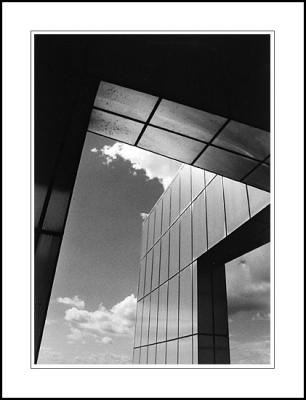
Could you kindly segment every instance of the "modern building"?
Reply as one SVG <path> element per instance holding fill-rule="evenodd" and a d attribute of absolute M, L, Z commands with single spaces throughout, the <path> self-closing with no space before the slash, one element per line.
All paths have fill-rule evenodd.
<path fill-rule="evenodd" d="M 227 34 L 113 35 L 85 35 L 35 34 L 34 46 L 35 214 L 34 325 L 34 362 L 37 361 L 54 276 L 79 162 L 86 134 L 89 131 L 175 159 L 193 167 L 185 166 L 154 208 L 144 226 L 145 239 L 142 253 L 134 358 L 134 362 L 168 362 L 178 354 L 178 362 L 229 362 L 224 273 L 224 263 L 269 241 L 269 201 L 267 193 L 270 189 L 270 34 Z M 153 327 L 155 313 L 157 328 Z"/>

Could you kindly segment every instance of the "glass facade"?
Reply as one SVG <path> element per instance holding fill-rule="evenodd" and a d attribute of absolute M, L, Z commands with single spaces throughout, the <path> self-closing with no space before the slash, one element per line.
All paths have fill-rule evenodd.
<path fill-rule="evenodd" d="M 235 233 L 269 204 L 269 197 L 267 193 L 244 184 L 188 165 L 183 165 L 177 175 L 158 201 L 143 223 L 143 235 L 140 265 L 139 284 L 135 333 L 134 356 L 133 363 L 138 364 L 222 364 L 230 362 L 227 298 L 225 272 L 225 261 L 216 260 L 210 256 L 218 246 Z"/>

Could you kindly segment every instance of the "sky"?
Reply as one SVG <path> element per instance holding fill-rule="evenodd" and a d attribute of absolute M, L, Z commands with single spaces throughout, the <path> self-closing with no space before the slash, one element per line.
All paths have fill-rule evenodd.
<path fill-rule="evenodd" d="M 180 163 L 155 154 L 96 135 L 88 133 L 85 141 L 66 226 L 51 296 L 38 362 L 45 364 L 126 364 L 132 363 L 132 355 L 141 237 L 142 219 L 153 207 L 180 167 Z M 225 265 L 228 297 L 231 363 L 269 363 L 270 314 L 269 244 Z"/>

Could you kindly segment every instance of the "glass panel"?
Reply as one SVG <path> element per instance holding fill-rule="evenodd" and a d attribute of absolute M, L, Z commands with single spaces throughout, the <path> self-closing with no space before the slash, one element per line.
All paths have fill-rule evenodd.
<path fill-rule="evenodd" d="M 118 116 L 104 112 L 99 110 L 93 109 L 91 115 L 88 130 L 101 135 L 129 144 L 135 144 L 136 141 L 143 127 L 143 124 Z"/>
<path fill-rule="evenodd" d="M 191 335 L 192 333 L 193 312 L 192 307 L 193 292 L 192 291 L 192 265 L 188 267 L 180 273 L 180 297 L 179 320 L 179 337 L 184 336 Z"/>
<path fill-rule="evenodd" d="M 49 201 L 46 214 L 44 220 L 43 225 L 43 229 L 57 232 L 61 232 L 64 228 L 65 219 L 69 202 L 70 196 L 70 192 L 61 190 L 53 189 Z"/>
<path fill-rule="evenodd" d="M 180 190 L 181 194 L 180 197 L 180 208 L 182 212 L 191 201 L 191 167 L 187 165 L 184 165 L 180 172 L 181 181 Z"/>
<path fill-rule="evenodd" d="M 171 182 L 171 224 L 172 224 L 174 220 L 178 217 L 179 213 L 179 196 L 180 180 L 178 175 L 172 184 Z"/>
<path fill-rule="evenodd" d="M 204 177 L 204 170 L 200 169 L 200 168 L 193 167 L 191 168 L 192 174 L 192 199 L 193 199 L 203 190 L 205 186 Z"/>
<path fill-rule="evenodd" d="M 155 207 L 156 213 L 154 238 L 154 242 L 155 242 L 160 238 L 161 232 L 161 228 L 162 210 L 162 201 L 160 200 Z"/>
<path fill-rule="evenodd" d="M 164 193 L 163 198 L 163 208 L 162 227 L 162 234 L 169 228 L 170 214 L 170 191 L 169 189 Z"/>
<path fill-rule="evenodd" d="M 160 284 L 164 283 L 168 278 L 168 268 L 169 248 L 169 232 L 168 232 L 162 237 L 161 242 L 161 254 L 160 273 Z"/>
<path fill-rule="evenodd" d="M 216 175 L 216 174 L 213 173 L 208 171 L 205 171 L 205 185 L 207 186 Z"/>
<path fill-rule="evenodd" d="M 157 344 L 156 351 L 156 364 L 165 364 L 166 350 L 166 343 L 159 343 L 161 344 Z"/>
<path fill-rule="evenodd" d="M 108 110 L 131 117 L 132 118 L 139 119 L 143 121 L 147 120 L 157 100 L 157 97 L 140 92 L 110 83 L 101 81 L 98 90 L 95 100 L 94 106 Z"/>
<path fill-rule="evenodd" d="M 190 336 L 188 337 L 179 339 L 179 364 L 192 364 L 192 355 L 193 351 L 192 342 L 192 337 Z"/>
<path fill-rule="evenodd" d="M 149 249 L 153 246 L 154 232 L 155 215 L 155 211 L 153 208 L 153 210 L 148 218 L 149 220 L 148 237 L 148 249 Z"/>
<path fill-rule="evenodd" d="M 148 333 L 149 321 L 150 301 L 150 296 L 148 296 L 144 298 L 143 312 L 142 321 L 141 340 L 141 346 L 148 344 Z"/>
<path fill-rule="evenodd" d="M 194 165 L 199 167 L 236 180 L 240 180 L 251 170 L 257 165 L 257 162 L 249 159 L 212 146 L 209 146 L 199 158 Z"/>
<path fill-rule="evenodd" d="M 191 163 L 202 150 L 206 145 L 192 139 L 174 134 L 172 133 L 148 126 L 145 131 L 139 142 L 138 147 L 161 154 L 182 162 L 187 163 Z"/>
<path fill-rule="evenodd" d="M 249 201 L 251 217 L 252 217 L 260 211 L 266 206 L 271 203 L 270 202 L 270 193 L 267 192 L 253 187 L 251 186 L 247 186 Z"/>
<path fill-rule="evenodd" d="M 227 337 L 217 336 L 215 336 L 215 363 L 218 364 L 229 364 L 230 362 L 229 343 L 229 341 Z"/>
<path fill-rule="evenodd" d="M 222 178 L 218 175 L 210 184 L 206 189 L 207 211 L 208 242 L 208 247 L 210 248 L 221 240 L 225 237 L 225 227 L 224 204 L 223 197 Z"/>
<path fill-rule="evenodd" d="M 160 256 L 160 241 L 154 246 L 153 251 L 153 263 L 152 282 L 152 290 L 154 290 L 159 284 L 159 274 Z"/>
<path fill-rule="evenodd" d="M 167 340 L 177 338 L 178 336 L 178 301 L 179 293 L 178 295 L 179 289 L 179 283 L 178 276 L 177 274 L 174 278 L 170 279 L 168 285 L 169 285 L 168 294 L 168 303 L 167 326 Z"/>
<path fill-rule="evenodd" d="M 152 119 L 152 124 L 187 135 L 205 141 L 209 141 L 225 122 L 225 118 L 200 110 L 186 106 L 167 100 L 162 100 Z"/>
<path fill-rule="evenodd" d="M 139 364 L 140 358 L 140 350 L 141 349 L 138 348 L 134 349 L 133 358 L 133 364 Z"/>
<path fill-rule="evenodd" d="M 148 348 L 146 347 L 141 347 L 140 350 L 140 364 L 147 364 Z"/>
<path fill-rule="evenodd" d="M 166 331 L 167 311 L 167 289 L 168 285 L 166 282 L 164 285 L 160 286 L 159 291 L 159 299 L 158 320 L 158 328 L 157 341 L 165 341 L 166 339 Z"/>
<path fill-rule="evenodd" d="M 145 284 L 145 290 L 144 295 L 148 294 L 151 290 L 152 269 L 153 255 L 153 248 L 148 254 L 146 258 L 146 265 Z"/>
<path fill-rule="evenodd" d="M 167 341 L 166 363 L 169 364 L 177 364 L 178 350 L 178 340 Z"/>
<path fill-rule="evenodd" d="M 186 266 L 192 262 L 192 258 L 191 237 L 191 215 L 190 206 L 182 215 L 180 219 L 180 251 L 181 249 L 180 256 L 180 269 L 184 268 Z"/>
<path fill-rule="evenodd" d="M 198 335 L 198 364 L 213 364 L 214 362 L 214 357 L 213 340 L 213 336 Z"/>
<path fill-rule="evenodd" d="M 145 278 L 145 269 L 146 257 L 145 257 L 141 260 L 140 265 L 139 283 L 138 294 L 138 299 L 142 298 L 144 294 Z"/>
<path fill-rule="evenodd" d="M 193 342 L 193 364 L 198 364 L 198 335 L 194 335 L 192 338 Z"/>
<path fill-rule="evenodd" d="M 175 274 L 179 271 L 179 257 L 180 253 L 179 244 L 179 221 L 177 221 L 170 229 L 170 250 L 169 271 L 169 277 L 173 276 Z"/>
<path fill-rule="evenodd" d="M 198 331 L 198 300 L 197 281 L 197 262 L 194 262 L 192 265 L 192 269 L 193 269 L 192 273 L 193 285 L 193 310 L 193 333 L 197 333 Z"/>
<path fill-rule="evenodd" d="M 207 237 L 206 214 L 206 207 L 205 192 L 202 192 L 198 197 L 192 204 L 192 220 L 193 226 L 192 224 L 193 238 L 193 260 L 197 259 L 197 258 L 207 250 Z"/>
<path fill-rule="evenodd" d="M 152 345 L 148 347 L 148 364 L 155 364 L 156 349 L 156 345 Z"/>
<path fill-rule="evenodd" d="M 231 120 L 216 138 L 212 143 L 222 147 L 256 159 L 262 160 L 269 155 L 270 151 L 270 134 L 269 132 L 240 123 Z"/>
<path fill-rule="evenodd" d="M 135 335 L 135 347 L 136 347 L 140 346 L 141 336 L 142 315 L 143 307 L 143 300 L 137 303 L 137 310 Z"/>
<path fill-rule="evenodd" d="M 248 174 L 247 178 L 243 180 L 245 183 L 266 191 L 270 191 L 270 167 L 266 165 L 262 164 L 257 168 L 249 175 Z"/>
<path fill-rule="evenodd" d="M 148 218 L 145 218 L 147 219 L 143 222 L 142 229 L 142 247 L 141 254 L 142 258 L 146 253 L 147 247 L 147 243 L 148 225 Z"/>
<path fill-rule="evenodd" d="M 245 184 L 225 178 L 224 177 L 223 182 L 225 202 L 226 221 L 227 227 L 227 234 L 232 232 L 250 218 L 249 213 L 246 186 Z"/>
<path fill-rule="evenodd" d="M 156 342 L 157 328 L 157 321 L 158 301 L 158 290 L 155 290 L 155 291 L 151 293 L 151 301 L 150 318 L 149 337 L 149 343 L 154 343 Z"/>

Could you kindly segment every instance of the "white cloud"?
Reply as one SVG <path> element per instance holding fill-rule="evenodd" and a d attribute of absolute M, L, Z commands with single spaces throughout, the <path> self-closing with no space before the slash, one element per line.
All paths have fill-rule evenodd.
<path fill-rule="evenodd" d="M 39 353 L 38 364 L 62 364 L 67 362 L 61 352 L 57 351 L 54 351 L 52 348 L 48 347 L 43 347 L 43 345 L 40 349 Z"/>
<path fill-rule="evenodd" d="M 103 163 L 108 165 L 118 158 L 118 156 L 126 160 L 130 161 L 134 170 L 133 175 L 136 175 L 136 171 L 143 169 L 146 175 L 149 180 L 157 178 L 165 188 L 170 184 L 179 167 L 181 164 L 175 161 L 126 144 L 116 142 L 116 143 L 111 146 L 106 145 L 99 150 L 103 158 Z M 95 147 L 90 151 L 97 153 L 98 151 Z"/>
<path fill-rule="evenodd" d="M 101 341 L 103 344 L 111 344 L 113 341 L 113 339 L 107 336 L 106 336 L 102 338 Z"/>
<path fill-rule="evenodd" d="M 141 212 L 143 213 L 140 213 L 141 218 L 144 220 L 147 218 L 149 214 L 147 213 Z"/>
<path fill-rule="evenodd" d="M 65 311 L 65 319 L 68 323 L 70 328 L 70 332 L 67 336 L 69 343 L 73 343 L 77 341 L 83 342 L 85 339 L 90 337 L 103 344 L 110 343 L 110 338 L 103 335 L 114 335 L 129 336 L 133 335 L 136 313 L 137 298 L 132 294 L 123 300 L 115 305 L 109 310 L 101 303 L 96 311 L 83 310 L 73 307 Z"/>
<path fill-rule="evenodd" d="M 98 149 L 96 148 L 92 148 L 90 151 L 94 153 L 98 153 Z"/>
<path fill-rule="evenodd" d="M 82 300 L 81 300 L 77 295 L 72 298 L 66 297 L 58 297 L 56 301 L 59 303 L 67 305 L 76 307 L 80 309 L 84 309 L 85 307 L 85 302 Z"/>
<path fill-rule="evenodd" d="M 269 321 L 270 319 L 270 313 L 266 312 L 268 313 L 262 312 L 256 312 L 252 317 L 251 319 L 254 321 L 260 320 L 261 321 Z"/>
<path fill-rule="evenodd" d="M 106 352 L 107 353 L 91 354 L 87 354 L 78 356 L 74 358 L 73 363 L 80 364 L 131 364 L 133 360 L 129 357 L 125 355 Z"/>

